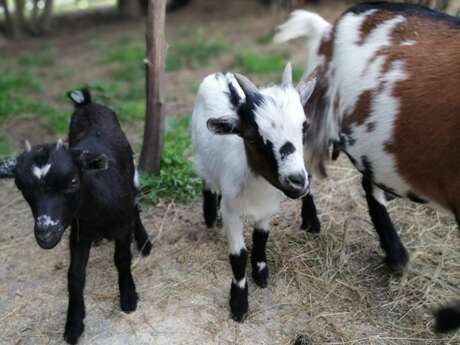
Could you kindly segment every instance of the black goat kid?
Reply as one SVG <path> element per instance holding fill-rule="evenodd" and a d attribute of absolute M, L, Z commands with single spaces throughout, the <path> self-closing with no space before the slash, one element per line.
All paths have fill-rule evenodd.
<path fill-rule="evenodd" d="M 151 244 L 141 221 L 135 199 L 139 187 L 138 178 L 133 162 L 133 153 L 126 137 L 121 128 L 114 112 L 106 107 L 92 102 L 89 91 L 84 89 L 68 93 L 75 107 L 70 126 L 68 147 L 61 142 L 30 147 L 16 159 L 0 162 L 0 177 L 14 177 L 17 186 L 30 206 L 35 222 L 34 232 L 38 244 L 45 249 L 51 249 L 57 245 L 67 227 L 71 226 L 70 243 L 70 265 L 68 273 L 68 284 L 69 302 L 64 337 L 69 344 L 76 344 L 84 329 L 85 307 L 83 293 L 88 259 L 92 242 L 101 237 L 115 241 L 115 264 L 119 275 L 120 307 L 126 313 L 136 310 L 138 298 L 131 272 L 131 253 L 130 246 L 133 234 L 139 249 L 145 257 L 151 250 Z"/>

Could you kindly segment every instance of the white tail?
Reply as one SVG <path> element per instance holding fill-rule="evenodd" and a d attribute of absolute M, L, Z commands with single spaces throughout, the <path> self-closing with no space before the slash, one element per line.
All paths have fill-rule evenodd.
<path fill-rule="evenodd" d="M 303 10 L 295 10 L 291 15 L 289 19 L 283 24 L 278 27 L 277 32 L 274 38 L 274 43 L 283 43 L 298 38 L 303 37 L 307 37 L 307 46 L 309 58 L 309 66 L 306 73 L 310 73 L 313 69 L 315 64 L 313 61 L 313 56 L 316 55 L 321 39 L 331 31 L 332 25 L 316 13 L 310 12 Z"/>

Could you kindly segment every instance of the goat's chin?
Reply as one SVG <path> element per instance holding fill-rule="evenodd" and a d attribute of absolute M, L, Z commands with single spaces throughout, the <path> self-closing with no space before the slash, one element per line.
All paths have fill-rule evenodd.
<path fill-rule="evenodd" d="M 35 231 L 35 236 L 37 244 L 43 249 L 48 250 L 52 249 L 57 246 L 57 245 L 61 240 L 63 236 L 64 230 L 64 228 L 61 232 L 61 230 L 57 230 L 56 232 L 51 233 L 45 237 L 37 235 Z"/>
<path fill-rule="evenodd" d="M 299 199 L 304 197 L 309 194 L 309 189 L 303 190 L 295 190 L 283 189 L 282 191 L 288 198 L 293 199 Z"/>

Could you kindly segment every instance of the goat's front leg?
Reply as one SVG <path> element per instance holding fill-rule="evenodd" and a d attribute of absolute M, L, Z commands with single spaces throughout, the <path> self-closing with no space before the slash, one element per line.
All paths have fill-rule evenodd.
<path fill-rule="evenodd" d="M 302 213 L 301 211 L 302 222 L 301 229 L 303 229 L 310 233 L 320 233 L 321 229 L 321 225 L 318 218 L 316 206 L 312 195 L 308 193 L 302 200 Z"/>
<path fill-rule="evenodd" d="M 227 232 L 229 243 L 230 254 L 229 256 L 233 274 L 230 295 L 230 307 L 233 320 L 241 323 L 244 319 L 248 311 L 248 286 L 245 273 L 247 258 L 247 253 L 244 241 L 243 230 L 243 225 L 240 218 L 240 214 L 226 202 L 224 200 L 222 210 L 222 219 Z"/>
<path fill-rule="evenodd" d="M 251 256 L 252 272 L 252 276 L 255 282 L 259 287 L 263 288 L 267 287 L 268 275 L 269 274 L 268 269 L 266 255 L 266 243 L 268 239 L 269 235 L 269 219 L 264 219 L 266 220 L 256 222 L 255 227 L 253 231 L 253 247 Z"/>
<path fill-rule="evenodd" d="M 130 231 L 126 235 L 121 238 L 116 239 L 115 244 L 115 250 L 114 259 L 116 267 L 118 271 L 119 277 L 118 281 L 120 294 L 120 306 L 122 311 L 128 313 L 135 311 L 137 307 L 138 296 L 137 295 L 135 286 L 131 272 L 131 262 L 132 258 L 130 246 L 132 239 L 132 235 Z"/>
<path fill-rule="evenodd" d="M 67 319 L 65 327 L 64 339 L 70 344 L 76 344 L 84 329 L 85 306 L 83 293 L 85 284 L 86 269 L 92 241 L 89 239 L 84 237 L 74 225 L 72 225 L 70 240 L 70 266 L 68 272 L 68 285 L 69 303 L 67 313 Z"/>

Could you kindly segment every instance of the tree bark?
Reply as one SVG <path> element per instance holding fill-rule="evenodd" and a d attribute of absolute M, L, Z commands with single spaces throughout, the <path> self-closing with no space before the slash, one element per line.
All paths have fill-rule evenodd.
<path fill-rule="evenodd" d="M 7 0 L 0 0 L 0 7 L 2 7 L 4 11 L 5 20 L 5 24 L 6 34 L 11 35 L 12 37 L 16 36 L 16 29 L 15 22 L 11 15 Z"/>
<path fill-rule="evenodd" d="M 46 0 L 42 15 L 41 15 L 38 29 L 41 34 L 45 33 L 49 33 L 51 28 L 52 13 L 53 9 L 53 5 L 54 1 L 52 0 Z"/>
<path fill-rule="evenodd" d="M 166 0 L 149 0 L 148 15 L 146 33 L 147 57 L 145 60 L 146 72 L 146 111 L 143 144 L 139 167 L 141 172 L 148 173 L 158 173 L 160 170 L 160 160 L 163 143 L 164 121 L 164 102 L 162 90 L 162 86 L 164 81 L 166 48 L 165 33 L 165 22 Z"/>

